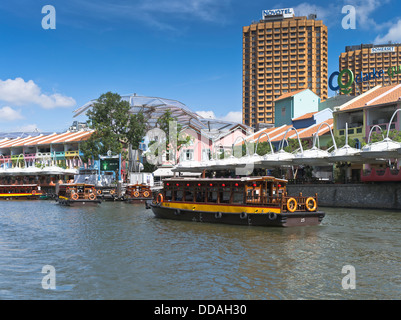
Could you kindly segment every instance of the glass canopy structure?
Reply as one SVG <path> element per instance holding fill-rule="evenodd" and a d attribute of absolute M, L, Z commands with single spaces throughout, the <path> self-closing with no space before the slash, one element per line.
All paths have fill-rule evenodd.
<path fill-rule="evenodd" d="M 131 107 L 131 112 L 135 114 L 136 113 L 143 112 L 148 120 L 151 128 L 155 127 L 158 118 L 160 117 L 168 110 L 172 113 L 172 117 L 176 118 L 178 123 L 185 127 L 188 126 L 204 132 L 216 139 L 222 134 L 230 131 L 239 124 L 237 123 L 215 119 L 207 119 L 202 117 L 188 108 L 186 105 L 176 100 L 156 97 L 139 96 L 135 94 L 122 96 L 122 100 L 128 101 Z M 83 114 L 91 108 L 96 101 L 97 100 L 92 100 L 81 107 L 74 111 L 76 117 Z M 241 124 L 245 130 L 250 128 L 246 126 Z"/>

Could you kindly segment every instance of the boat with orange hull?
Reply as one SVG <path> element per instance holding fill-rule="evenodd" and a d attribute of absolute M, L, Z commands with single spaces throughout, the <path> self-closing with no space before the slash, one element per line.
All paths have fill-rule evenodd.
<path fill-rule="evenodd" d="M 91 206 L 100 204 L 102 202 L 97 197 L 97 192 L 95 186 L 91 184 L 87 184 L 81 183 L 83 184 L 64 184 L 59 186 L 58 198 L 57 200 L 59 204 L 67 206 Z"/>
<path fill-rule="evenodd" d="M 0 199 L 3 200 L 38 200 L 43 194 L 40 188 L 37 184 L 25 184 L 21 185 L 0 185 Z"/>
<path fill-rule="evenodd" d="M 306 197 L 301 194 L 297 196 L 288 196 L 286 189 L 287 180 L 279 179 L 272 177 L 267 176 L 263 177 L 229 178 L 170 178 L 164 180 L 164 187 L 152 202 L 148 202 L 146 207 L 151 208 L 156 217 L 160 218 L 189 221 L 242 225 L 287 227 L 292 226 L 308 226 L 319 225 L 325 216 L 324 212 L 318 210 L 317 201 L 317 195 Z"/>
<path fill-rule="evenodd" d="M 154 199 L 153 198 L 153 196 L 151 188 L 147 185 L 143 184 L 134 184 L 132 185 L 128 185 L 126 188 L 124 199 L 130 203 L 139 203 Z"/>

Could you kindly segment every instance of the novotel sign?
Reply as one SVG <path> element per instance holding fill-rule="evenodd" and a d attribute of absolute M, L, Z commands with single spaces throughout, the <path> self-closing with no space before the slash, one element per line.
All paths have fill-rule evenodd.
<path fill-rule="evenodd" d="M 294 9 L 292 8 L 284 8 L 286 9 L 281 9 L 263 10 L 262 12 L 262 16 L 263 18 L 271 16 L 283 16 L 284 18 L 293 17 L 294 15 Z"/>

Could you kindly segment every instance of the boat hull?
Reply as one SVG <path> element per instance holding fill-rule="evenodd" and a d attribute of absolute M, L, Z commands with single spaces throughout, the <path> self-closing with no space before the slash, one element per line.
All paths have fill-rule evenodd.
<path fill-rule="evenodd" d="M 22 200 L 39 200 L 39 196 L 9 196 L 5 195 L 0 197 L 0 201 L 3 200 L 11 200 L 15 201 Z"/>
<path fill-rule="evenodd" d="M 144 202 L 152 200 L 152 198 L 146 197 L 148 198 L 142 197 L 139 197 L 135 198 L 128 198 L 126 201 L 131 204 L 141 203 L 145 203 Z"/>
<path fill-rule="evenodd" d="M 0 196 L 0 200 L 39 200 L 40 196 L 42 196 L 42 193 L 38 193 L 34 195 L 29 193 L 25 194 L 25 193 L 18 194 L 6 193 L 2 194 L 1 192 Z"/>
<path fill-rule="evenodd" d="M 58 202 L 61 205 L 73 207 L 88 206 L 96 206 L 101 203 L 101 200 L 96 199 L 94 200 L 78 199 L 80 200 L 61 199 L 59 199 Z"/>
<path fill-rule="evenodd" d="M 277 213 L 270 212 L 264 213 L 249 213 L 202 211 L 181 209 L 166 207 L 156 204 L 150 204 L 150 207 L 157 218 L 187 221 L 214 223 L 237 225 L 276 227 L 309 226 L 319 225 L 325 216 L 325 213 L 320 211 L 314 212 Z"/>

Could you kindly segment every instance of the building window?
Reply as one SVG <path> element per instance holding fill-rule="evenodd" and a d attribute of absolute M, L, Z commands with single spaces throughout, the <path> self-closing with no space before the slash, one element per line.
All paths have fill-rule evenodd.
<path fill-rule="evenodd" d="M 194 160 L 194 150 L 190 149 L 186 149 L 186 150 L 184 149 L 181 155 L 181 160 L 184 161 L 190 161 Z"/>

